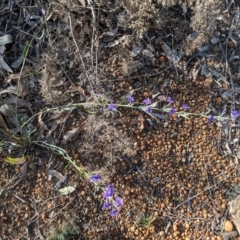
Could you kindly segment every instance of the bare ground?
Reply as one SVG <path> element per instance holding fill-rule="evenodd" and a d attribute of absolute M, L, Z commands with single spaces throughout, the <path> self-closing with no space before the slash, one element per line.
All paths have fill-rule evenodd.
<path fill-rule="evenodd" d="M 188 5 L 183 1 L 176 5 L 160 1 L 120 2 L 102 1 L 42 1 L 3 1 L 0 5 L 1 30 L 0 45 L 0 64 L 1 68 L 0 87 L 0 162 L 1 166 L 0 195 L 0 239 L 178 239 L 238 239 L 238 212 L 232 200 L 237 199 L 239 178 L 239 118 L 227 118 L 234 110 L 239 111 L 239 35 L 239 10 L 237 2 L 205 1 L 189 1 Z M 183 111 L 182 104 L 189 105 L 188 113 L 195 113 L 189 117 L 176 113 L 170 115 L 166 112 L 152 112 L 159 115 L 151 116 L 136 108 L 117 107 L 118 112 L 108 111 L 108 103 L 124 104 L 125 96 L 131 93 L 136 103 L 141 104 L 148 97 L 161 108 L 174 107 L 178 113 Z M 124 205 L 114 219 L 103 207 L 103 188 L 108 184 L 114 185 L 116 196 L 123 197 Z M 88 172 L 98 172 L 105 178 L 98 186 L 92 183 L 76 170 L 76 166 Z M 61 194 L 59 190 L 73 188 L 70 194 Z M 214 115 L 216 119 L 211 124 L 206 116 Z M 168 96 L 174 99 L 173 103 L 167 103 Z"/>

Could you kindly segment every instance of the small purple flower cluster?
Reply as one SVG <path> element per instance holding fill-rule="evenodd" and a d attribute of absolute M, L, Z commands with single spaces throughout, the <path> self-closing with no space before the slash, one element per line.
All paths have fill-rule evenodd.
<path fill-rule="evenodd" d="M 116 105 L 114 103 L 110 103 L 112 104 L 109 104 L 108 109 L 111 111 L 115 111 L 116 109 Z"/>
<path fill-rule="evenodd" d="M 209 123 L 215 122 L 214 121 L 215 119 L 213 115 L 210 115 L 208 119 Z"/>
<path fill-rule="evenodd" d="M 113 200 L 114 194 L 114 187 L 110 185 L 108 185 L 105 190 L 103 194 L 105 201 L 103 204 L 103 209 L 107 209 L 110 210 L 110 215 L 114 217 L 118 215 L 121 206 L 122 207 L 123 205 L 123 199 L 119 197 L 117 197 L 114 199 Z M 98 182 L 102 180 L 102 179 L 101 175 L 97 174 L 94 174 L 89 177 L 89 181 L 96 184 Z"/>
<path fill-rule="evenodd" d="M 146 105 L 148 105 L 152 104 L 151 100 L 148 98 L 147 98 L 142 102 Z M 152 108 L 151 107 L 147 107 L 145 111 L 145 112 L 149 114 L 152 113 Z"/>
<path fill-rule="evenodd" d="M 232 118 L 236 118 L 240 116 L 240 113 L 237 111 L 235 110 L 231 112 L 231 116 Z"/>
<path fill-rule="evenodd" d="M 169 97 L 167 97 L 166 102 L 169 103 L 173 103 L 174 102 L 173 98 Z"/>
<path fill-rule="evenodd" d="M 150 99 L 148 98 L 147 98 L 142 102 L 146 105 L 150 105 L 152 103 Z"/>
<path fill-rule="evenodd" d="M 113 217 L 117 216 L 119 212 L 120 209 L 119 208 L 123 206 L 123 199 L 119 197 L 116 197 L 115 200 L 113 199 L 114 193 L 114 187 L 110 185 L 109 184 L 106 188 L 104 194 L 103 192 L 103 196 L 105 200 L 105 201 L 102 208 L 110 210 L 110 215 Z"/>
<path fill-rule="evenodd" d="M 101 175 L 97 174 L 93 174 L 95 175 L 91 175 L 89 178 L 89 181 L 95 183 L 96 183 L 102 180 L 102 179 Z"/>
<path fill-rule="evenodd" d="M 152 101 L 148 98 L 147 98 L 142 102 L 148 107 L 144 108 L 145 113 L 151 114 L 153 110 L 149 105 L 153 104 L 152 103 Z M 236 120 L 240 115 L 240 112 L 235 110 L 231 112 L 231 118 Z M 217 117 L 211 114 L 211 115 L 208 116 L 208 119 L 209 123 L 213 123 Z M 110 111 L 114 111 L 116 110 L 116 106 L 114 103 L 110 103 L 112 104 L 109 104 L 108 108 Z M 127 98 L 128 103 L 133 104 L 134 102 L 134 98 L 132 95 L 128 95 Z M 173 115 L 176 111 L 176 108 L 172 107 L 168 110 L 169 115 Z M 168 104 L 169 105 L 174 102 L 173 98 L 167 96 L 166 101 Z M 189 107 L 189 106 L 185 103 L 181 106 L 184 111 L 185 111 L 190 108 Z"/>
<path fill-rule="evenodd" d="M 232 116 L 230 117 L 234 120 L 235 120 L 240 116 L 240 112 L 235 110 L 233 110 L 230 115 Z M 214 121 L 217 117 L 215 117 L 215 116 L 211 114 L 211 116 L 210 114 L 208 119 L 209 123 L 213 123 Z"/>
<path fill-rule="evenodd" d="M 168 115 L 172 115 L 176 112 L 175 108 L 172 107 L 169 111 L 168 113 L 170 114 Z"/>
<path fill-rule="evenodd" d="M 171 107 L 168 113 L 170 114 L 168 115 L 173 115 L 176 111 L 177 110 L 173 107 Z M 166 99 L 166 102 L 170 104 L 174 102 L 173 98 L 169 97 Z M 185 111 L 190 108 L 189 107 L 188 105 L 184 103 L 185 104 L 181 104 L 183 105 L 181 106 L 184 111 Z"/>
<path fill-rule="evenodd" d="M 183 104 L 182 107 L 185 111 L 186 110 L 190 108 L 189 107 L 187 104 Z"/>
<path fill-rule="evenodd" d="M 131 95 L 130 95 L 127 97 L 127 101 L 131 104 L 135 103 L 134 102 L 134 97 Z"/>
<path fill-rule="evenodd" d="M 152 113 L 152 108 L 150 106 L 147 105 L 151 105 L 152 103 L 152 101 L 148 98 L 146 98 L 143 102 L 147 107 L 148 106 L 145 110 L 144 111 L 149 114 Z M 128 95 L 127 98 L 127 100 L 129 104 L 133 104 L 134 102 L 134 97 L 132 95 Z M 108 109 L 111 111 L 115 111 L 116 109 L 116 105 L 114 103 L 110 103 L 112 104 L 109 104 Z M 176 111 L 176 109 L 172 107 L 169 111 L 169 115 L 171 115 L 175 113 Z M 166 100 L 166 102 L 170 104 L 174 102 L 173 98 L 169 97 Z M 185 111 L 190 108 L 189 107 L 187 104 L 183 104 L 182 107 L 184 110 Z"/>

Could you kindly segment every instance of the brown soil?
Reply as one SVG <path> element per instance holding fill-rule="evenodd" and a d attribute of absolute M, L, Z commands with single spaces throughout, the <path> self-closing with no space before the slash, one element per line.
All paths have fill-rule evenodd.
<path fill-rule="evenodd" d="M 200 10 L 190 4 L 186 9 L 179 5 L 165 6 L 153 1 L 135 6 L 131 4 L 97 1 L 90 5 L 83 0 L 38 2 L 27 1 L 23 4 L 4 2 L 0 4 L 1 36 L 11 35 L 12 39 L 3 45 L 0 84 L 0 174 L 0 239 L 69 239 L 94 240 L 137 239 L 141 240 L 172 239 L 182 240 L 195 239 L 240 239 L 228 212 L 228 202 L 237 191 L 232 189 L 239 183 L 239 118 L 210 122 L 206 115 L 229 116 L 233 110 L 239 111 L 239 23 L 237 6 L 233 4 L 228 6 L 222 5 L 219 9 L 214 27 L 207 30 L 202 39 L 192 43 L 200 49 L 192 49 L 190 35 L 195 33 L 193 27 Z M 147 98 L 158 104 L 158 108 L 174 107 L 178 113 L 183 111 L 182 104 L 187 104 L 189 108 L 186 112 L 195 114 L 185 117 L 180 114 L 154 111 L 156 118 L 136 108 L 118 107 L 116 112 L 108 110 L 108 103 L 123 104 L 124 96 L 130 93 L 139 105 Z M 103 207 L 103 190 L 108 183 L 115 187 L 116 195 L 123 198 L 124 204 L 117 217 L 111 217 Z M 91 183 L 72 166 L 71 160 L 79 167 L 90 173 L 97 172 L 103 176 L 103 181 L 96 185 Z M 58 190 L 68 186 L 76 188 L 72 193 L 61 195 Z M 167 96 L 173 98 L 174 102 L 166 103 Z M 135 15 L 128 15 L 138 8 Z M 41 9 L 47 10 L 44 16 Z"/>

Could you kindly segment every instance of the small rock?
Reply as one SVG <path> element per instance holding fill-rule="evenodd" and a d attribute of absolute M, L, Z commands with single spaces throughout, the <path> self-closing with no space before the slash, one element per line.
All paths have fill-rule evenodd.
<path fill-rule="evenodd" d="M 134 233 L 135 235 L 139 235 L 139 230 L 137 228 Z"/>
<path fill-rule="evenodd" d="M 134 232 L 135 230 L 135 226 L 133 225 L 130 229 L 131 232 Z"/>
<path fill-rule="evenodd" d="M 164 235 L 164 231 L 160 231 L 159 236 L 162 237 Z"/>
<path fill-rule="evenodd" d="M 190 226 L 187 222 L 185 225 L 186 230 L 187 229 L 191 228 L 190 227 Z"/>
<path fill-rule="evenodd" d="M 173 224 L 173 230 L 174 232 L 177 231 L 177 225 L 175 224 Z"/>
<path fill-rule="evenodd" d="M 226 232 L 230 232 L 233 231 L 233 225 L 231 221 L 227 220 L 226 220 L 224 225 L 224 229 Z"/>

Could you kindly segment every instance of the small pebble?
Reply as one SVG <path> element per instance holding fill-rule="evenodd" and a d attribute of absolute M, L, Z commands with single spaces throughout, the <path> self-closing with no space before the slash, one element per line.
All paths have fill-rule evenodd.
<path fill-rule="evenodd" d="M 174 232 L 177 231 L 177 225 L 175 224 L 173 224 L 173 230 Z"/>
<path fill-rule="evenodd" d="M 133 225 L 130 229 L 131 232 L 134 232 L 135 230 L 135 226 Z"/>
<path fill-rule="evenodd" d="M 135 235 L 139 235 L 139 230 L 137 228 L 134 233 Z"/>
<path fill-rule="evenodd" d="M 226 232 L 230 232 L 233 231 L 233 225 L 231 221 L 227 220 L 226 220 L 224 225 L 224 229 Z"/>

